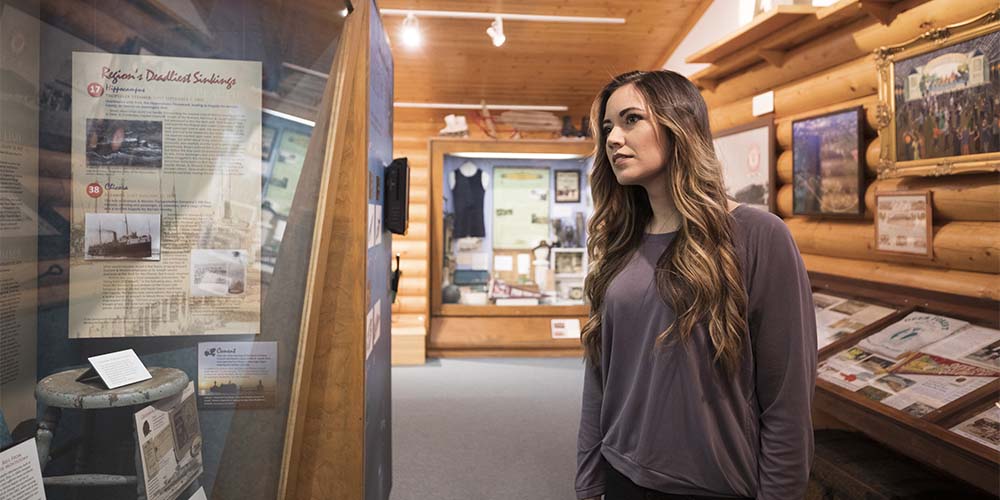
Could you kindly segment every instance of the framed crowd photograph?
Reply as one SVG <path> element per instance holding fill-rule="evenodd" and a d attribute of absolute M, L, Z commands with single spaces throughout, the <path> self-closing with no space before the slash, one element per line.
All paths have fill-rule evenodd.
<path fill-rule="evenodd" d="M 929 258 L 933 258 L 932 214 L 931 191 L 919 191 L 877 192 L 875 196 L 875 248 L 877 252 L 918 256 Z"/>
<path fill-rule="evenodd" d="M 554 201 L 557 203 L 576 203 L 580 201 L 581 179 L 581 173 L 577 170 L 555 170 L 555 196 Z"/>
<path fill-rule="evenodd" d="M 775 179 L 774 174 L 775 152 L 774 122 L 772 118 L 764 118 L 742 126 L 725 130 L 715 134 L 713 141 L 717 156 L 722 166 L 723 179 L 729 196 L 737 202 L 773 212 L 775 203 Z"/>
<path fill-rule="evenodd" d="M 861 217 L 864 212 L 864 169 L 861 163 L 864 151 L 862 139 L 863 107 L 858 106 L 792 122 L 793 178 L 793 214 L 798 215 Z"/>
<path fill-rule="evenodd" d="M 925 176 L 974 171 L 995 171 L 1000 169 L 1000 8 L 972 20 L 931 31 L 909 42 L 875 50 L 879 79 L 879 101 L 878 126 L 881 148 L 878 170 L 880 178 L 920 175 Z"/>

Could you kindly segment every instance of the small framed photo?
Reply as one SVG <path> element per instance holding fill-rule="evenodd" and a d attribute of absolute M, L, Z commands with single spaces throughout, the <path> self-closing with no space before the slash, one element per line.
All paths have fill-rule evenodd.
<path fill-rule="evenodd" d="M 586 273 L 586 249 L 582 248 L 552 248 L 551 253 L 553 264 L 554 274 L 558 277 L 583 277 Z"/>
<path fill-rule="evenodd" d="M 876 192 L 875 197 L 876 212 L 875 217 L 875 249 L 880 252 L 933 258 L 932 216 L 931 191 L 900 191 L 898 192 Z"/>
<path fill-rule="evenodd" d="M 864 213 L 864 181 L 862 127 L 864 116 L 862 107 L 858 106 L 792 122 L 793 180 L 793 214 L 819 216 L 846 216 L 860 218 Z"/>
<path fill-rule="evenodd" d="M 554 179 L 555 185 L 555 203 L 576 203 L 580 201 L 581 197 L 580 193 L 581 187 L 581 173 L 577 170 L 556 170 Z"/>

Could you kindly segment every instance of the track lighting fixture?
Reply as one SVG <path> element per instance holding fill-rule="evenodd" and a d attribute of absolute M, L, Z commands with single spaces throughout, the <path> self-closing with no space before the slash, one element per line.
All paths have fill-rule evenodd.
<path fill-rule="evenodd" d="M 411 48 L 416 48 L 420 46 L 422 42 L 422 36 L 419 29 L 419 24 L 417 18 L 413 13 L 409 13 L 404 19 L 401 30 L 401 38 L 404 45 Z"/>
<path fill-rule="evenodd" d="M 416 15 L 424 17 L 462 19 L 492 20 L 493 21 L 486 31 L 495 47 L 499 47 L 505 43 L 506 37 L 503 31 L 503 23 L 504 19 L 508 21 L 527 22 L 604 24 L 625 24 L 625 18 L 583 17 L 579 16 L 536 15 L 509 13 L 425 10 L 385 9 L 380 9 L 380 13 L 384 16 L 405 16 L 401 32 L 403 43 L 410 47 L 419 46 L 421 37 L 418 26 Z"/>
<path fill-rule="evenodd" d="M 488 35 L 491 39 L 494 46 L 499 47 L 503 45 L 506 39 L 503 29 L 503 18 L 498 16 L 497 16 L 491 25 L 486 31 Z"/>

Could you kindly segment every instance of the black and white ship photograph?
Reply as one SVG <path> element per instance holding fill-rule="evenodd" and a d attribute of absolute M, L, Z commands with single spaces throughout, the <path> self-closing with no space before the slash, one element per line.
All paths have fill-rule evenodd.
<path fill-rule="evenodd" d="M 87 167 L 106 167 L 111 166 L 124 167 L 161 168 L 163 155 L 163 123 L 159 121 L 96 119 L 87 119 L 86 142 Z"/>
<path fill-rule="evenodd" d="M 85 217 L 85 260 L 141 260 L 160 261 L 160 214 L 87 213 Z"/>

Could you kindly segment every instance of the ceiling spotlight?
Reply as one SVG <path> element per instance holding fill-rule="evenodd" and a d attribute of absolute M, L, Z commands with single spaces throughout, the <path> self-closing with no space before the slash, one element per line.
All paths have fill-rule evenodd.
<path fill-rule="evenodd" d="M 505 43 L 506 38 L 503 31 L 503 21 L 502 17 L 496 16 L 491 26 L 486 31 L 490 37 L 494 46 L 499 47 Z"/>
<path fill-rule="evenodd" d="M 416 48 L 420 46 L 422 42 L 422 37 L 419 28 L 418 20 L 414 14 L 410 13 L 405 17 L 401 30 L 401 36 L 403 44 L 411 48 Z"/>

